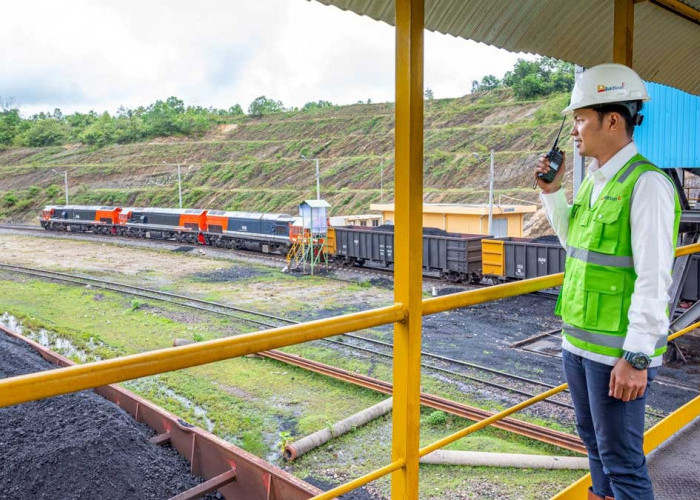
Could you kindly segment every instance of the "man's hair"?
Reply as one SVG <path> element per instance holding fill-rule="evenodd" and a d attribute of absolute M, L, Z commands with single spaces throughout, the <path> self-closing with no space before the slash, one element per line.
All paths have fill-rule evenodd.
<path fill-rule="evenodd" d="M 633 136 L 634 128 L 636 124 L 636 118 L 632 116 L 629 108 L 623 104 L 613 103 L 611 104 L 605 104 L 597 106 L 593 106 L 592 109 L 598 113 L 599 119 L 601 123 L 605 115 L 610 113 L 615 112 L 621 115 L 625 123 L 626 134 L 631 138 Z M 637 106 L 635 117 L 641 111 L 643 103 L 640 101 Z"/>

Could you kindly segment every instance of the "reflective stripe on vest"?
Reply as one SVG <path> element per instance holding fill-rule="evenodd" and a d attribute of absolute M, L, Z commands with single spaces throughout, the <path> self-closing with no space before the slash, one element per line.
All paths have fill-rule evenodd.
<path fill-rule="evenodd" d="M 611 267 L 629 268 L 634 266 L 634 261 L 632 256 L 618 256 L 605 254 L 589 250 L 577 248 L 572 246 L 567 246 L 567 257 L 568 257 L 588 263 Z"/>
<path fill-rule="evenodd" d="M 563 325 L 563 333 L 579 340 L 600 346 L 622 349 L 625 339 L 625 335 L 603 334 L 588 331 L 580 329 L 565 323 Z M 656 342 L 655 349 L 663 348 L 666 345 L 667 341 L 666 337 L 663 337 Z"/>
<path fill-rule="evenodd" d="M 590 176 L 586 179 L 577 196 L 570 214 L 565 278 L 555 312 L 563 318 L 563 333 L 571 344 L 584 351 L 615 357 L 621 356 L 629 322 L 628 314 L 636 278 L 632 248 L 630 216 L 634 186 L 641 175 L 648 171 L 660 172 L 673 185 L 672 180 L 640 155 L 636 155 L 605 185 L 594 202 L 591 198 L 593 185 Z M 675 212 L 674 231 L 676 236 L 680 219 L 680 208 L 677 193 L 674 193 Z M 661 355 L 666 349 L 666 339 L 662 338 L 657 341 L 652 357 Z"/>
<path fill-rule="evenodd" d="M 638 167 L 643 165 L 647 165 L 654 166 L 653 164 L 647 161 L 642 160 L 632 163 L 618 179 L 617 182 L 620 183 L 624 183 L 628 176 L 631 175 L 634 170 Z"/>

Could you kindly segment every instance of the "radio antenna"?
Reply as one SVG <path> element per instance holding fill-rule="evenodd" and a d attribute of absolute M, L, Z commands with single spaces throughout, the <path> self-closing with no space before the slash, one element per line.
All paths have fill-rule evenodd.
<path fill-rule="evenodd" d="M 566 119 L 566 116 L 564 116 L 562 122 L 560 129 L 557 136 L 554 144 L 553 149 L 556 149 L 560 138 L 561 133 L 563 129 L 564 124 Z"/>

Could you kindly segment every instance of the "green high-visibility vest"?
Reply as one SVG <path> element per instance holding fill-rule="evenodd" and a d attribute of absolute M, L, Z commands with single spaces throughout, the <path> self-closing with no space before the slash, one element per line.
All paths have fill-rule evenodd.
<path fill-rule="evenodd" d="M 582 184 L 570 212 L 564 282 L 555 311 L 563 319 L 563 336 L 574 346 L 585 351 L 613 357 L 622 357 L 624 340 L 629 323 L 628 312 L 637 276 L 634 269 L 630 220 L 631 199 L 634 187 L 640 175 L 649 171 L 659 172 L 672 182 L 670 178 L 638 153 L 618 171 L 613 179 L 609 180 L 591 207 L 590 202 L 593 183 L 589 176 Z M 681 210 L 677 194 L 674 187 L 675 208 L 674 227 L 674 246 L 677 239 Z M 666 348 L 667 343 L 665 338 L 657 343 L 653 357 L 662 355 Z M 645 203 L 637 198 L 636 203 Z"/>

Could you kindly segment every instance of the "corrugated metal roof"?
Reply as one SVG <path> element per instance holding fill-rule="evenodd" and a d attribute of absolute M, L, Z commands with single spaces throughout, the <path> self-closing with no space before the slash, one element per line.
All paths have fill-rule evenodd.
<path fill-rule="evenodd" d="M 514 52 L 526 52 L 549 56 L 588 67 L 612 60 L 613 21 L 613 0 L 530 0 L 508 1 L 478 0 L 425 0 L 425 29 L 485 43 Z M 650 2 L 642 2 L 635 5 L 634 67 L 643 79 L 668 85 L 700 96 L 700 24 L 692 22 Z M 395 0 L 317 0 L 318 2 L 354 12 L 394 25 Z M 686 5 L 700 11 L 700 0 L 684 0 Z"/>
<path fill-rule="evenodd" d="M 307 205 L 312 208 L 323 208 L 330 207 L 330 204 L 328 203 L 324 200 L 305 200 L 299 205 L 301 209 L 302 204 L 303 205 Z"/>
<path fill-rule="evenodd" d="M 700 129 L 698 125 L 700 121 L 700 97 L 689 94 L 663 85 L 648 83 L 647 88 L 652 100 L 646 103 L 642 112 L 645 116 L 643 124 L 635 130 L 635 141 L 641 153 L 661 168 L 700 168 Z"/>

